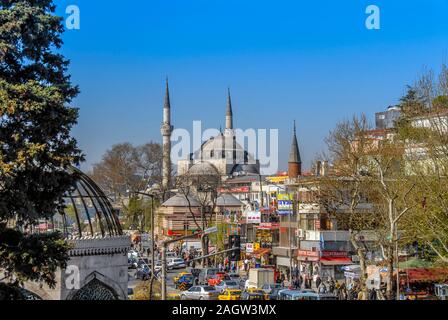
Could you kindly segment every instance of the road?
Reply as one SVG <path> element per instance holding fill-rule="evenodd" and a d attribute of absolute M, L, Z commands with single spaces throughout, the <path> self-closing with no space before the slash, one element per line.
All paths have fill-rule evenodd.
<path fill-rule="evenodd" d="M 168 294 L 173 293 L 179 293 L 180 291 L 174 288 L 173 277 L 179 273 L 182 272 L 187 271 L 186 267 L 181 269 L 169 270 L 167 272 L 167 292 Z M 129 269 L 128 272 L 128 287 L 133 289 L 139 284 L 143 282 L 143 281 L 139 279 L 135 279 L 136 270 L 134 269 Z"/>

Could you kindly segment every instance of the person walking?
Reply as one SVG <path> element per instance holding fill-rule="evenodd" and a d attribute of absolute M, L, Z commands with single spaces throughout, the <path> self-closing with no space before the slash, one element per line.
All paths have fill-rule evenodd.
<path fill-rule="evenodd" d="M 316 287 L 317 288 L 319 288 L 320 284 L 321 286 L 322 281 L 320 277 L 318 276 L 320 275 L 315 275 L 315 281 L 314 279 Z"/>

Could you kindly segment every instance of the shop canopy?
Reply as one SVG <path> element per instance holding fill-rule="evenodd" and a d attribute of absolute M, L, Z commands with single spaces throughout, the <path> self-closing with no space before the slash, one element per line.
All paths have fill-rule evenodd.
<path fill-rule="evenodd" d="M 423 268 L 416 268 L 410 269 L 400 270 L 400 273 L 407 276 L 408 281 L 412 283 L 419 282 L 444 282 L 448 281 L 448 269 L 438 268 L 431 269 Z"/>
<path fill-rule="evenodd" d="M 353 264 L 352 260 L 350 258 L 346 257 L 321 257 L 320 262 L 321 260 L 321 264 L 326 265 L 349 265 Z"/>

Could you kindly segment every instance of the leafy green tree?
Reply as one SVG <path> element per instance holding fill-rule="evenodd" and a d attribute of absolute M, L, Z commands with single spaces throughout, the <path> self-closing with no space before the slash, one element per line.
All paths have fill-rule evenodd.
<path fill-rule="evenodd" d="M 53 287 L 55 283 L 55 270 L 59 267 L 64 267 L 67 259 L 67 245 L 59 233 L 41 235 L 31 234 L 26 232 L 41 219 L 48 219 L 63 208 L 63 196 L 74 184 L 76 176 L 66 170 L 69 166 L 79 164 L 84 158 L 74 139 L 70 135 L 70 130 L 77 120 L 79 110 L 67 106 L 78 93 L 78 88 L 72 85 L 67 70 L 69 62 L 57 51 L 62 45 L 61 34 L 63 30 L 62 18 L 55 15 L 55 6 L 52 0 L 0 0 L 0 271 L 3 283 L 1 287 L 6 293 L 2 298 L 11 298 L 21 282 L 27 280 L 42 281 Z"/>

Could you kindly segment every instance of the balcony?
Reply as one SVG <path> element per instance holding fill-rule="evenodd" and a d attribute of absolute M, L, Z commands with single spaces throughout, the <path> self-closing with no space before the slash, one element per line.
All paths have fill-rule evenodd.
<path fill-rule="evenodd" d="M 305 232 L 305 236 L 303 240 L 316 241 L 320 241 L 322 235 L 323 240 L 326 241 L 349 241 L 349 232 L 347 231 L 316 231 L 306 230 Z"/>

